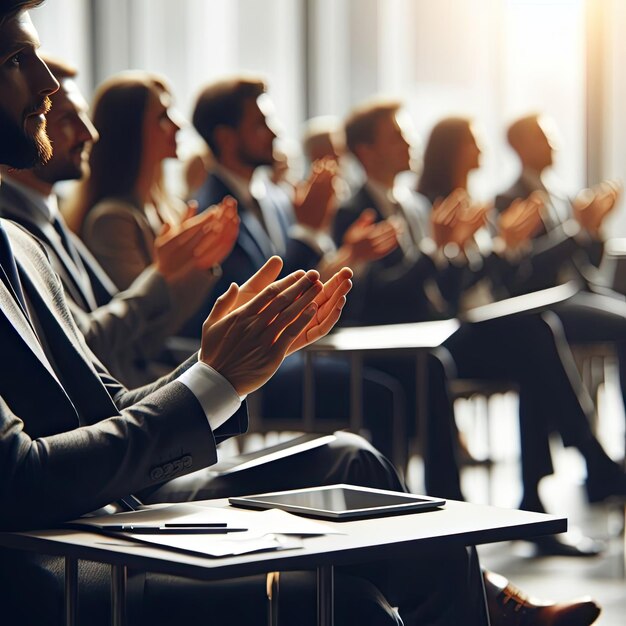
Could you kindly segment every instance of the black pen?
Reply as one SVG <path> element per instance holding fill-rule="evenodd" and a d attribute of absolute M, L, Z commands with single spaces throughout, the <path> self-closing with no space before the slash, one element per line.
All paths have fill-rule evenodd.
<path fill-rule="evenodd" d="M 227 534 L 233 532 L 244 532 L 248 530 L 247 528 L 210 527 L 204 526 L 159 526 L 107 525 L 102 527 L 103 530 L 136 534 Z"/>
<path fill-rule="evenodd" d="M 227 523 L 223 522 L 191 522 L 187 523 L 181 522 L 177 522 L 173 523 L 164 523 L 163 526 L 168 527 L 179 528 L 192 527 L 217 528 L 223 528 L 227 527 Z"/>

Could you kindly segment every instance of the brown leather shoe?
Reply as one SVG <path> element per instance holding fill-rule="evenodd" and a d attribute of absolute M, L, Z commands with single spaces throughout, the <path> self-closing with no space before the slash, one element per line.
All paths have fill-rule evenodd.
<path fill-rule="evenodd" d="M 522 592 L 500 575 L 485 571 L 484 578 L 490 619 L 493 626 L 588 626 L 594 623 L 600 614 L 601 608 L 590 598 L 586 597 L 563 603 L 552 603 L 531 598 Z"/>

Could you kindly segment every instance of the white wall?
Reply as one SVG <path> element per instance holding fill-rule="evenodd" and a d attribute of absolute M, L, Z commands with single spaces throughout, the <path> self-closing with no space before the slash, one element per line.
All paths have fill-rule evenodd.
<path fill-rule="evenodd" d="M 81 70 L 81 82 L 89 96 L 95 83 L 114 72 L 131 67 L 159 71 L 170 78 L 182 112 L 188 116 L 197 90 L 205 82 L 230 71 L 249 70 L 265 74 L 270 80 L 271 92 L 286 134 L 297 139 L 306 115 L 334 114 L 342 117 L 358 101 L 380 91 L 403 98 L 423 139 L 437 119 L 453 113 L 473 116 L 482 132 L 485 150 L 482 170 L 470 181 L 475 195 L 487 198 L 510 181 L 518 165 L 503 141 L 504 126 L 515 116 L 533 110 L 546 111 L 556 119 L 563 143 L 555 169 L 566 190 L 574 191 L 605 176 L 622 176 L 626 165 L 623 146 L 626 135 L 626 117 L 621 114 L 626 100 L 626 79 L 619 63 L 626 55 L 626 43 L 622 35 L 626 21 L 626 2 L 619 0 L 278 0 L 49 0 L 32 14 L 45 48 L 75 62 Z M 183 155 L 191 150 L 195 140 L 190 132 L 183 134 Z M 614 218 L 616 232 L 626 231 L 620 216 Z M 593 99 L 586 98 L 586 84 L 593 85 Z M 92 41 L 89 25 L 93 24 L 96 35 Z M 591 137 L 585 136 L 588 118 Z"/>

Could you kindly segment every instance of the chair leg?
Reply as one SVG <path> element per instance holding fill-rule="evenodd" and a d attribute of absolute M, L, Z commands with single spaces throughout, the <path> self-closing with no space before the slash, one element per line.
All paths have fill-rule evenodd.
<path fill-rule="evenodd" d="M 280 572 L 268 572 L 266 579 L 266 592 L 268 599 L 268 626 L 278 626 L 279 622 L 279 613 L 278 609 L 279 603 L 279 588 Z"/>

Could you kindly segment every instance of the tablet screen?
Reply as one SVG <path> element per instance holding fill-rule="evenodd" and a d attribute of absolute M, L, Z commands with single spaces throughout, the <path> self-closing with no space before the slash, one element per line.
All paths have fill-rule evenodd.
<path fill-rule="evenodd" d="M 341 484 L 315 488 L 295 490 L 232 498 L 228 500 L 232 505 L 258 509 L 276 508 L 311 516 L 332 519 L 348 519 L 372 517 L 437 508 L 445 504 L 445 500 L 424 496 Z"/>

